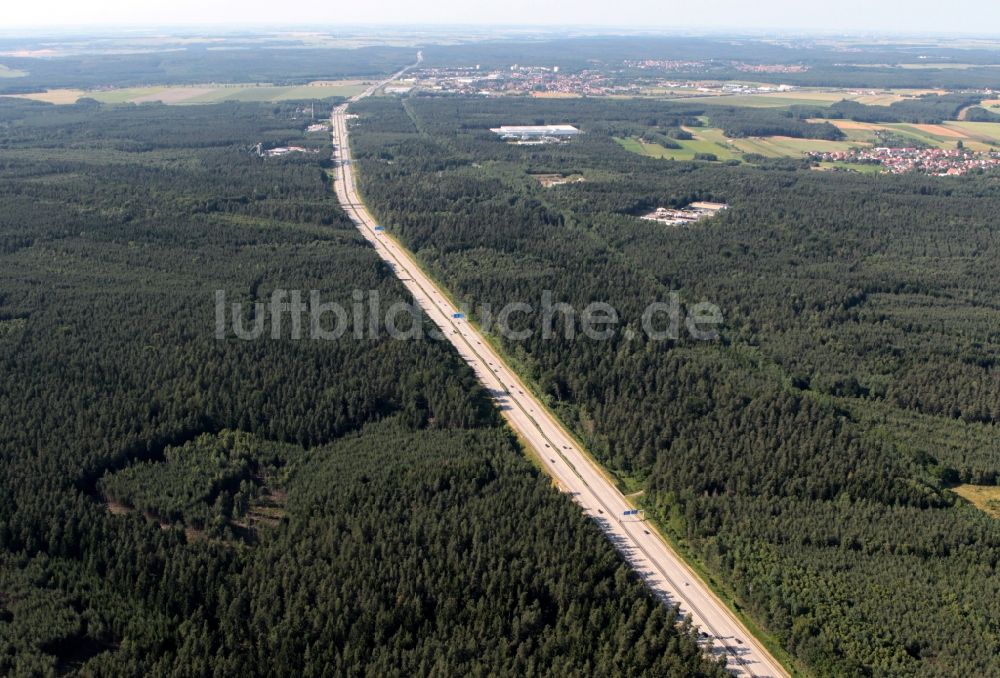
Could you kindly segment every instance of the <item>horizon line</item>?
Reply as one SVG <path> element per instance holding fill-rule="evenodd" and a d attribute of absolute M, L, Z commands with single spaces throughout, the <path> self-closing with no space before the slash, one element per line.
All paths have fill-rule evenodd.
<path fill-rule="evenodd" d="M 786 27 L 759 27 L 688 24 L 653 25 L 609 24 L 524 23 L 498 24 L 494 22 L 442 22 L 424 23 L 384 21 L 380 22 L 318 23 L 302 24 L 298 23 L 276 24 L 262 21 L 230 22 L 112 23 L 10 24 L 0 29 L 0 37 L 7 38 L 25 37 L 23 31 L 30 31 L 36 36 L 54 33 L 117 31 L 139 32 L 170 31 L 216 31 L 220 34 L 255 31 L 260 35 L 274 35 L 292 32 L 312 34 L 333 31 L 388 29 L 395 31 L 433 31 L 452 32 L 462 29 L 474 29 L 478 31 L 496 33 L 498 37 L 509 37 L 512 32 L 539 30 L 586 31 L 593 37 L 617 35 L 623 31 L 636 35 L 680 35 L 700 37 L 704 35 L 759 38 L 774 37 L 832 37 L 866 39 L 881 37 L 904 38 L 974 38 L 1000 41 L 1000 33 L 987 33 L 972 31 L 938 31 L 903 29 L 858 30 L 854 28 Z"/>

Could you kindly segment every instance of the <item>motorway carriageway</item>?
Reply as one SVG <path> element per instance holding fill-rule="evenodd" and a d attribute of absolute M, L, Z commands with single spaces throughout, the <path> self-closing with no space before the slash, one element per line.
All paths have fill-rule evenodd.
<path fill-rule="evenodd" d="M 341 205 L 365 237 L 396 274 L 424 312 L 433 321 L 472 369 L 491 395 L 506 420 L 536 454 L 544 468 L 598 526 L 661 601 L 680 606 L 681 615 L 690 615 L 701 633 L 702 645 L 711 642 L 714 656 L 726 656 L 728 669 L 736 676 L 756 677 L 789 675 L 688 565 L 677 555 L 656 530 L 634 516 L 622 515 L 632 508 L 623 495 L 477 331 L 418 265 L 412 255 L 382 230 L 376 230 L 377 223 L 358 195 L 350 152 L 347 128 L 347 103 L 335 108 L 331 117 L 334 148 L 335 191 Z M 402 75 L 409 67 L 351 99 L 355 102 Z"/>

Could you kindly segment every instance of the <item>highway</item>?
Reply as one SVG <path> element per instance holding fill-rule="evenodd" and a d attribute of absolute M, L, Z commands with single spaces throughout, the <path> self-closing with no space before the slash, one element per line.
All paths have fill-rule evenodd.
<path fill-rule="evenodd" d="M 727 657 L 727 666 L 734 675 L 753 677 L 789 675 L 685 562 L 678 556 L 656 530 L 637 517 L 622 515 L 633 507 L 586 452 L 573 439 L 472 325 L 468 323 L 439 287 L 419 267 L 411 254 L 384 231 L 376 229 L 377 223 L 359 196 L 349 150 L 347 103 L 334 109 L 331 119 L 334 148 L 335 188 L 339 203 L 385 262 L 391 267 L 418 304 L 459 352 L 491 395 L 507 421 L 527 443 L 562 490 L 569 493 L 586 514 L 598 524 L 608 538 L 663 602 L 680 606 L 681 615 L 690 615 L 701 632 L 702 645 L 711 644 L 714 655 Z M 361 99 L 404 73 L 410 66 L 385 81 L 376 84 L 349 101 Z"/>

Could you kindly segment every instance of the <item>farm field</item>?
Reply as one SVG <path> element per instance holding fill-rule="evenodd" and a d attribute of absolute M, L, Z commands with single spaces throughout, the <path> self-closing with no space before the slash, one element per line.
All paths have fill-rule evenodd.
<path fill-rule="evenodd" d="M 909 93 L 885 92 L 870 92 L 868 93 L 858 94 L 847 97 L 851 100 L 861 104 L 868 105 L 889 106 L 887 105 L 910 98 L 915 95 Z"/>
<path fill-rule="evenodd" d="M 963 484 L 952 488 L 954 492 L 988 515 L 996 519 L 1000 519 L 1000 487 L 994 486 Z"/>
<path fill-rule="evenodd" d="M 884 125 L 846 120 L 833 120 L 811 119 L 810 122 L 818 123 L 829 122 L 842 131 L 849 141 L 869 143 L 875 141 L 875 132 L 881 130 L 887 129 Z"/>
<path fill-rule="evenodd" d="M 969 149 L 977 151 L 990 151 L 992 144 L 1000 144 L 1000 123 L 990 123 L 955 121 L 948 121 L 938 125 L 930 125 L 899 123 L 868 123 L 845 120 L 829 120 L 829 122 L 844 131 L 850 141 L 872 143 L 875 138 L 874 133 L 881 130 L 890 132 L 936 148 L 953 148 L 959 140 Z M 815 118 L 812 122 L 824 122 Z"/>
<path fill-rule="evenodd" d="M 682 97 L 674 100 L 680 102 L 705 103 L 715 105 L 731 105 L 766 108 L 770 107 L 778 108 L 796 105 L 808 105 L 827 106 L 841 99 L 829 99 L 821 97 L 791 96 L 795 93 L 777 93 L 775 94 L 721 95 L 708 95 L 692 97 Z"/>
<path fill-rule="evenodd" d="M 721 129 L 714 127 L 684 127 L 683 129 L 695 136 L 694 140 L 677 140 L 682 149 L 670 149 L 658 144 L 647 143 L 635 138 L 615 138 L 628 151 L 651 157 L 685 161 L 694 159 L 697 153 L 712 153 L 721 161 L 741 159 L 743 154 L 748 153 L 761 155 L 772 158 L 787 157 L 801 157 L 810 152 L 841 151 L 868 144 L 866 139 L 854 139 L 843 141 L 833 141 L 818 139 L 802 139 L 782 136 L 737 138 L 729 139 Z"/>
<path fill-rule="evenodd" d="M 56 89 L 42 92 L 28 94 L 6 95 L 18 98 L 29 99 L 46 103 L 59 105 L 72 104 L 87 94 L 83 90 L 73 89 Z"/>
<path fill-rule="evenodd" d="M 795 105 L 805 105 L 828 106 L 845 99 L 868 105 L 886 105 L 929 92 L 925 90 L 869 90 L 816 88 L 818 89 L 801 89 L 793 91 L 757 94 L 709 95 L 694 97 L 683 97 L 676 100 L 682 101 L 755 107 L 785 107 Z"/>
<path fill-rule="evenodd" d="M 742 152 L 758 154 L 767 157 L 798 157 L 814 151 L 819 152 L 825 152 L 846 151 L 862 144 L 852 141 L 833 141 L 817 139 L 803 139 L 780 136 L 774 137 L 758 137 L 733 139 L 732 144 Z"/>
<path fill-rule="evenodd" d="M 901 136 L 909 138 L 918 143 L 922 143 L 937 147 L 943 146 L 943 139 L 921 131 L 910 125 L 893 123 L 878 124 L 848 120 L 833 120 L 813 119 L 809 121 L 814 123 L 828 122 L 844 132 L 849 140 L 854 142 L 873 143 L 876 139 L 875 132 L 881 131 L 892 132 Z"/>
<path fill-rule="evenodd" d="M 223 88 L 199 95 L 184 103 L 216 103 L 227 100 L 250 101 L 275 101 L 305 99 L 319 99 L 334 96 L 352 96 L 365 90 L 369 83 L 362 81 L 348 81 L 334 82 L 287 87 L 275 86 L 237 87 Z"/>
<path fill-rule="evenodd" d="M 947 128 L 964 132 L 969 138 L 988 143 L 994 142 L 1000 144 L 1000 123 L 955 121 L 944 123 Z"/>
<path fill-rule="evenodd" d="M 76 89 L 59 89 L 38 93 L 24 94 L 19 97 L 57 104 L 71 104 L 84 97 L 92 98 L 103 103 L 113 104 L 161 101 L 167 104 L 207 104 L 231 100 L 247 102 L 271 102 L 302 99 L 321 99 L 334 96 L 352 96 L 364 90 L 367 85 L 364 81 L 347 80 L 343 81 L 327 81 L 297 86 L 251 85 L 231 85 L 209 84 L 197 86 L 156 86 L 94 91 L 87 91 Z"/>
<path fill-rule="evenodd" d="M 961 140 L 969 149 L 979 151 L 988 150 L 988 145 L 975 141 L 967 134 L 959 130 L 941 125 L 925 125 L 902 123 L 888 123 L 880 126 L 886 129 L 907 137 L 913 138 L 932 147 L 941 148 L 954 148 L 957 142 Z"/>

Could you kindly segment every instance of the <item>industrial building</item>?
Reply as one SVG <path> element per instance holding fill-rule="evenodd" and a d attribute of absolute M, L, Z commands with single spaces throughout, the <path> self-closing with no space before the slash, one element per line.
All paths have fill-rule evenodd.
<path fill-rule="evenodd" d="M 661 207 L 646 215 L 640 217 L 641 219 L 674 226 L 689 225 L 712 216 L 728 208 L 728 204 L 709 202 L 694 202 L 686 207 L 679 209 Z"/>
<path fill-rule="evenodd" d="M 581 134 L 580 130 L 571 125 L 562 124 L 558 125 L 516 126 L 502 126 L 490 130 L 506 140 L 528 142 L 543 142 L 547 140 L 557 140 L 563 138 L 569 138 Z"/>

